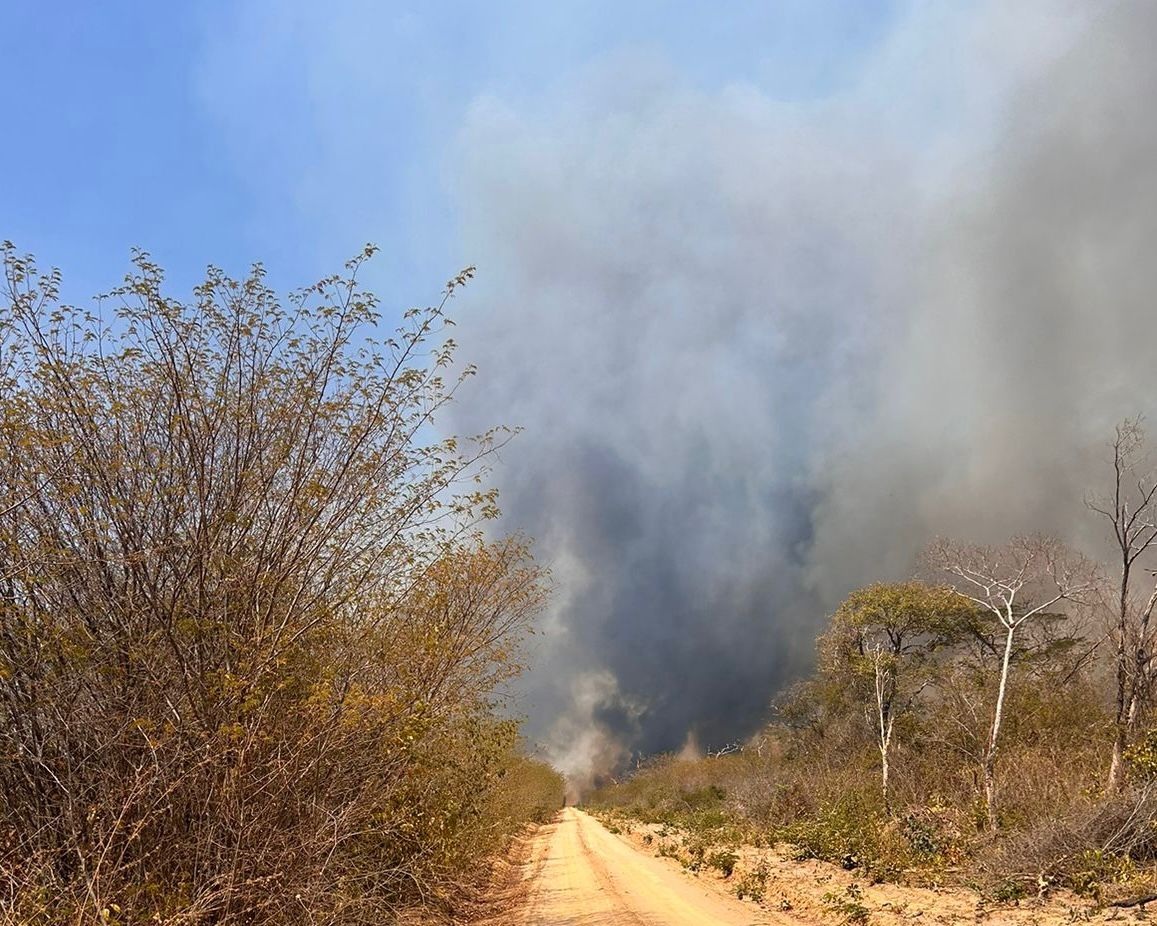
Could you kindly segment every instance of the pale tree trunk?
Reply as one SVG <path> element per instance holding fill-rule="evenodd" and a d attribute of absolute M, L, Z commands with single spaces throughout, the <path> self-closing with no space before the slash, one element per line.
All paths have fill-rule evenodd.
<path fill-rule="evenodd" d="M 1130 574 L 1130 563 L 1126 552 L 1121 575 L 1117 632 L 1116 673 L 1116 708 L 1110 769 L 1107 786 L 1110 791 L 1119 789 L 1122 783 L 1123 754 L 1127 740 L 1128 714 L 1133 709 L 1132 702 L 1136 689 L 1136 682 L 1131 693 L 1129 689 L 1127 663 L 1128 610 L 1128 593 Z"/>
<path fill-rule="evenodd" d="M 1131 739 L 1136 730 L 1141 701 L 1148 688 L 1151 656 L 1148 651 L 1148 637 L 1151 620 L 1157 601 L 1157 584 L 1154 589 L 1142 613 L 1138 629 L 1138 639 L 1135 655 L 1134 674 L 1124 726 L 1126 741 Z M 1115 751 L 1114 760 L 1118 759 Z"/>
<path fill-rule="evenodd" d="M 1109 790 L 1119 790 L 1122 784 L 1123 753 L 1125 736 L 1124 729 L 1121 725 L 1117 725 L 1113 742 L 1110 767 L 1107 786 Z"/>
<path fill-rule="evenodd" d="M 1017 624 L 1011 620 L 1011 615 L 1006 627 L 1006 640 L 1002 659 L 997 698 L 988 746 L 984 758 L 983 767 L 986 810 L 990 830 L 995 831 L 997 827 L 996 787 L 995 764 L 1000 730 L 1002 723 L 1005 699 L 1009 675 L 1014 636 Z"/>
<path fill-rule="evenodd" d="M 889 755 L 892 730 L 892 720 L 890 717 L 887 723 L 886 730 L 882 735 L 880 741 L 881 767 L 881 778 L 882 794 L 885 812 L 891 813 L 890 790 L 890 770 Z"/>
<path fill-rule="evenodd" d="M 891 812 L 889 781 L 890 771 L 890 748 L 894 726 L 894 715 L 892 709 L 892 699 L 889 694 L 889 681 L 884 667 L 882 650 L 877 648 L 873 655 L 877 709 L 877 724 L 878 746 L 881 757 L 881 787 L 885 812 Z"/>

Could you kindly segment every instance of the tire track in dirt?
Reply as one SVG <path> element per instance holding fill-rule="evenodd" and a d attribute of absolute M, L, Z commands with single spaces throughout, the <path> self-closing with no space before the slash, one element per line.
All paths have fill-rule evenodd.
<path fill-rule="evenodd" d="M 579 820 L 576 830 L 579 842 L 583 850 L 585 858 L 599 881 L 623 908 L 623 912 L 619 914 L 615 924 L 620 922 L 625 926 L 629 923 L 635 926 L 649 926 L 648 922 L 640 917 L 630 909 L 627 897 L 617 887 L 605 863 L 599 855 L 591 849 L 585 831 L 586 827 Z"/>

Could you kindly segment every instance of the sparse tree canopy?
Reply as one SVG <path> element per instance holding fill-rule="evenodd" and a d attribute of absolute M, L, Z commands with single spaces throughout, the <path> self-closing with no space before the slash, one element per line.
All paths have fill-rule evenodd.
<path fill-rule="evenodd" d="M 843 602 L 835 613 L 828 638 L 836 658 L 842 654 L 849 658 L 877 645 L 897 657 L 931 650 L 940 642 L 950 640 L 960 635 L 963 622 L 976 611 L 974 607 L 963 602 L 953 589 L 913 580 L 899 583 L 877 583 L 855 591 Z"/>
<path fill-rule="evenodd" d="M 853 688 L 852 696 L 869 705 L 881 763 L 881 786 L 885 807 L 890 806 L 890 763 L 896 720 L 911 710 L 917 697 L 931 679 L 935 651 L 963 635 L 976 608 L 950 588 L 933 586 L 917 581 L 898 583 L 879 583 L 854 591 L 834 614 L 831 629 L 820 640 L 821 668 L 827 676 Z"/>

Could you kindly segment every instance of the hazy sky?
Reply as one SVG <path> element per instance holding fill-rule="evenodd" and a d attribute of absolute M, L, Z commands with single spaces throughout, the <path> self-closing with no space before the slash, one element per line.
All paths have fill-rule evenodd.
<path fill-rule="evenodd" d="M 1145 0 L 766 0 L 760 3 L 267 3 L 5 5 L 0 54 L 8 116 L 0 160 L 0 235 L 64 269 L 74 299 L 110 286 L 123 271 L 131 245 L 147 247 L 181 284 L 212 262 L 237 272 L 260 258 L 278 285 L 295 286 L 331 270 L 368 240 L 384 248 L 370 275 L 388 305 L 429 302 L 459 266 L 477 263 L 480 277 L 457 302 L 462 350 L 482 371 L 452 422 L 464 431 L 499 421 L 527 428 L 496 470 L 509 526 L 530 531 L 557 585 L 524 689 L 531 734 L 577 775 L 639 751 L 742 738 L 760 721 L 775 690 L 809 668 L 813 636 L 836 601 L 858 583 L 907 575 L 915 552 L 936 532 L 989 540 L 1039 527 L 1094 549 L 1098 534 L 1081 509 L 1113 422 L 1155 405 L 1157 354 L 1149 328 L 1157 282 L 1157 134 L 1151 112 L 1157 93 L 1157 5 Z"/>
<path fill-rule="evenodd" d="M 33 0 L 9 0 L 0 32 L 0 76 L 6 89 L 7 142 L 0 150 L 3 235 L 65 268 L 74 280 L 102 284 L 119 273 L 131 246 L 149 247 L 173 273 L 196 275 L 210 260 L 240 269 L 260 258 L 293 283 L 327 270 L 370 239 L 384 246 L 381 275 L 403 301 L 426 299 L 466 259 L 460 229 L 460 135 L 472 105 L 490 96 L 544 110 L 610 60 L 663 60 L 681 80 L 709 91 L 736 81 L 752 82 L 779 99 L 802 99 L 828 93 L 853 79 L 865 55 L 885 35 L 896 10 L 883 0 L 727 3 L 724 15 L 701 4 L 578 2 L 445 3 L 369 2 L 308 3 L 291 0 L 157 4 L 122 2 L 44 4 Z"/>

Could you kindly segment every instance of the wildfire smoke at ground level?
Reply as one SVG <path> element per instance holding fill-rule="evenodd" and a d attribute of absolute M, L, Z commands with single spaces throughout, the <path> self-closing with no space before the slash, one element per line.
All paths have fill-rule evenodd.
<path fill-rule="evenodd" d="M 460 335 L 483 372 L 455 424 L 502 419 L 527 429 L 497 472 L 507 524 L 530 532 L 555 578 L 556 596 L 535 650 L 524 696 L 534 737 L 579 781 L 645 753 L 678 749 L 691 734 L 708 748 L 748 735 L 760 724 L 775 693 L 809 669 L 816 630 L 845 592 L 865 582 L 910 575 L 916 551 L 935 534 L 994 541 L 1024 530 L 1047 530 L 1095 553 L 1102 538 L 1081 502 L 1096 480 L 1114 422 L 1151 409 L 1157 372 L 1149 329 L 1157 286 L 1157 131 L 1148 109 L 1157 92 L 1157 7 L 1141 2 L 1090 4 L 916 5 L 850 85 L 826 97 L 785 102 L 744 84 L 707 92 L 683 83 L 659 61 L 615 60 L 553 93 L 539 111 L 490 98 L 476 104 L 460 144 L 466 244 L 483 272 Z"/>

